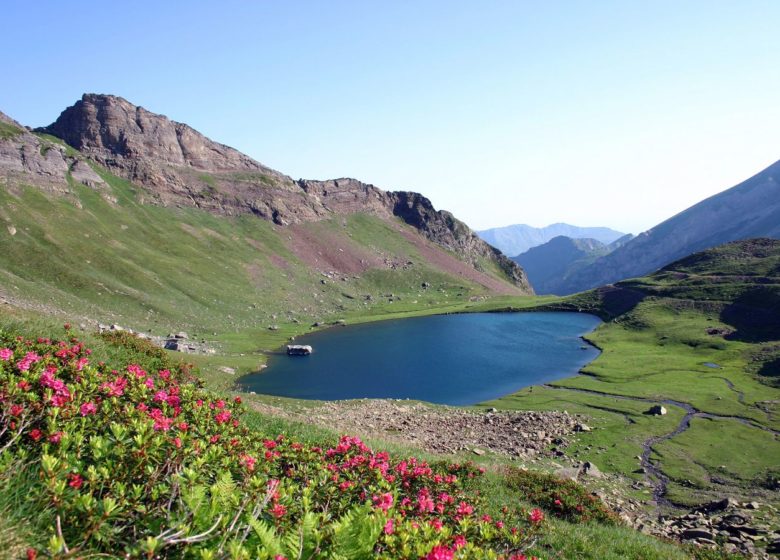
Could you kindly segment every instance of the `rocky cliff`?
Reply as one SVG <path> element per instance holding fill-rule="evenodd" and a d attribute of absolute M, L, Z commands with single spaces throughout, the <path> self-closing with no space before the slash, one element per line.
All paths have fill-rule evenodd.
<path fill-rule="evenodd" d="M 354 179 L 346 178 L 322 181 L 295 180 L 258 162 L 233 148 L 214 142 L 187 125 L 176 122 L 112 95 L 85 94 L 81 99 L 64 111 L 54 123 L 38 131 L 61 139 L 85 156 L 143 188 L 141 201 L 166 206 L 192 206 L 217 214 L 229 216 L 252 214 L 280 225 L 322 220 L 333 216 L 363 212 L 386 218 L 397 217 L 415 228 L 429 240 L 450 251 L 479 270 L 483 268 L 486 261 L 494 263 L 504 277 L 524 293 L 533 293 L 524 273 L 517 264 L 483 241 L 463 223 L 447 212 L 435 210 L 427 198 L 413 192 L 388 192 Z M 35 136 L 25 131 L 25 141 L 32 143 L 30 149 L 34 151 Z"/>

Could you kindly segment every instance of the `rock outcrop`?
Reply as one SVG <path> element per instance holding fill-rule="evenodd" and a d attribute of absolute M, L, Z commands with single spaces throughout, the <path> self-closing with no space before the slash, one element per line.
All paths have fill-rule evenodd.
<path fill-rule="evenodd" d="M 413 192 L 388 192 L 354 179 L 346 178 L 322 181 L 297 180 L 265 166 L 235 149 L 212 141 L 187 125 L 176 122 L 112 95 L 85 94 L 81 99 L 64 111 L 54 123 L 39 130 L 57 137 L 115 173 L 143 187 L 142 201 L 167 206 L 192 206 L 220 215 L 252 214 L 280 225 L 321 220 L 334 216 L 363 212 L 386 218 L 399 218 L 416 229 L 429 240 L 453 252 L 480 271 L 491 260 L 506 278 L 522 292 L 533 293 L 521 267 L 480 239 L 463 223 L 447 212 L 435 210 L 427 198 Z M 84 177 L 84 181 L 94 181 L 94 177 Z"/>
<path fill-rule="evenodd" d="M 29 183 L 32 176 L 37 185 L 52 191 L 63 193 L 67 191 L 66 175 L 74 161 L 66 156 L 66 150 L 60 146 L 47 146 L 42 140 L 5 114 L 0 113 L 0 174 L 3 178 L 5 184 L 15 184 L 16 180 Z"/>

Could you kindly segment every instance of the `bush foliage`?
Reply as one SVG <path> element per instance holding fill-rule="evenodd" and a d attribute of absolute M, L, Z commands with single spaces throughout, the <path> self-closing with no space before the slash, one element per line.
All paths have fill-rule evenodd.
<path fill-rule="evenodd" d="M 153 558 L 307 559 L 412 558 L 443 560 L 455 558 L 520 559 L 544 522 L 541 510 L 510 509 L 499 520 L 480 513 L 484 505 L 473 486 L 481 471 L 470 464 L 429 463 L 416 459 L 394 460 L 386 453 L 374 452 L 358 439 L 344 436 L 335 447 L 325 449 L 283 437 L 260 439 L 242 424 L 243 406 L 239 397 L 228 401 L 200 387 L 186 365 L 170 363 L 166 355 L 127 334 L 111 335 L 145 359 L 138 363 L 109 364 L 93 361 L 90 350 L 68 332 L 64 340 L 28 339 L 0 330 L 0 475 L 7 485 L 26 472 L 27 500 L 44 513 L 48 526 L 48 546 L 28 549 L 27 556 L 82 557 L 92 554 Z"/>

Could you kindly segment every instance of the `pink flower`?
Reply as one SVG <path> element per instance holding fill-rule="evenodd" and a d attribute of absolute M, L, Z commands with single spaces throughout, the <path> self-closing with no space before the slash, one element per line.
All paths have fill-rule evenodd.
<path fill-rule="evenodd" d="M 131 364 L 127 366 L 127 371 L 132 374 L 136 375 L 136 377 L 141 378 L 146 377 L 147 373 L 139 366 L 134 364 Z"/>
<path fill-rule="evenodd" d="M 154 419 L 154 424 L 153 428 L 157 431 L 169 431 L 173 423 L 173 419 L 168 418 L 163 416 L 161 416 Z"/>
<path fill-rule="evenodd" d="M 66 405 L 69 400 L 69 395 L 65 394 L 54 394 L 50 400 L 51 404 L 55 407 L 62 407 Z"/>
<path fill-rule="evenodd" d="M 543 512 L 539 508 L 534 508 L 529 515 L 529 519 L 532 524 L 538 524 L 542 522 L 544 518 Z"/>
<path fill-rule="evenodd" d="M 249 471 L 253 471 L 255 467 L 256 459 L 248 455 L 245 454 L 241 456 L 240 463 Z"/>
<path fill-rule="evenodd" d="M 176 448 L 181 448 L 182 444 L 182 441 L 180 437 L 175 437 L 173 440 L 173 442 Z"/>
<path fill-rule="evenodd" d="M 425 558 L 425 560 L 452 560 L 454 556 L 454 551 L 448 547 L 442 545 L 438 545 L 433 547 L 429 554 Z"/>
<path fill-rule="evenodd" d="M 42 359 L 39 355 L 34 352 L 28 352 L 22 359 L 17 362 L 17 368 L 21 371 L 28 371 L 31 365 L 38 362 Z"/>
<path fill-rule="evenodd" d="M 11 349 L 7 348 L 3 348 L 1 349 L 0 350 L 0 360 L 7 361 L 9 361 L 13 356 L 13 352 Z"/>
<path fill-rule="evenodd" d="M 59 431 L 49 436 L 49 440 L 51 443 L 55 443 L 55 444 L 60 442 L 63 435 L 64 435 L 62 431 Z"/>
<path fill-rule="evenodd" d="M 456 535 L 453 539 L 453 546 L 456 550 L 466 545 L 468 543 L 463 535 Z"/>
<path fill-rule="evenodd" d="M 394 500 L 393 496 L 390 492 L 377 496 L 373 496 L 373 502 L 376 508 L 386 512 L 392 507 Z"/>
<path fill-rule="evenodd" d="M 217 423 L 218 424 L 222 424 L 226 422 L 230 419 L 232 413 L 228 410 L 223 410 L 221 411 L 215 415 L 215 419 Z"/>
<path fill-rule="evenodd" d="M 17 404 L 15 404 L 10 407 L 10 414 L 13 416 L 17 416 L 21 415 L 24 410 L 24 406 Z"/>
<path fill-rule="evenodd" d="M 84 417 L 95 414 L 97 411 L 97 404 L 90 402 L 81 405 L 80 410 L 81 415 Z"/>
<path fill-rule="evenodd" d="M 76 362 L 76 367 L 77 371 L 82 371 L 85 365 L 86 366 L 89 362 L 88 358 L 81 358 Z"/>
<path fill-rule="evenodd" d="M 272 515 L 278 519 L 285 515 L 286 511 L 286 507 L 281 504 L 276 503 L 270 510 Z"/>
<path fill-rule="evenodd" d="M 84 481 L 81 475 L 77 473 L 71 473 L 69 476 L 69 481 L 68 485 L 75 489 L 80 489 Z"/>
<path fill-rule="evenodd" d="M 43 436 L 43 432 L 42 434 L 41 430 L 36 428 L 36 429 L 31 430 L 29 433 L 29 437 L 35 441 L 39 441 Z"/>
<path fill-rule="evenodd" d="M 392 535 L 395 531 L 394 526 L 394 520 L 392 519 L 388 519 L 384 526 L 384 533 L 388 535 Z"/>
<path fill-rule="evenodd" d="M 473 507 L 464 501 L 461 501 L 457 509 L 457 514 L 462 516 L 469 515 L 473 513 Z"/>

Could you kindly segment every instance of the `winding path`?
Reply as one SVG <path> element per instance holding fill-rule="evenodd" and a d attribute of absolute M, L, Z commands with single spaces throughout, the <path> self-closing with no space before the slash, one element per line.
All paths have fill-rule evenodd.
<path fill-rule="evenodd" d="M 670 439 L 684 432 L 690 427 L 691 419 L 695 417 L 719 420 L 734 420 L 749 426 L 763 430 L 776 435 L 780 435 L 780 431 L 764 426 L 751 419 L 739 416 L 717 415 L 701 411 L 687 403 L 669 399 L 655 399 L 620 395 L 593 390 L 551 385 L 544 385 L 545 387 L 558 390 L 566 390 L 622 400 L 652 403 L 659 403 L 680 408 L 685 411 L 684 416 L 673 431 L 663 435 L 650 437 L 642 443 L 642 451 L 640 462 L 645 474 L 645 478 L 651 485 L 653 489 L 653 498 L 657 506 L 674 506 L 671 502 L 665 498 L 669 478 L 664 474 L 659 465 L 650 460 L 650 456 L 653 451 L 653 447 L 659 443 Z M 735 390 L 733 384 L 724 377 L 719 377 L 727 382 L 730 389 Z M 743 402 L 744 395 L 736 390 L 739 401 Z"/>

